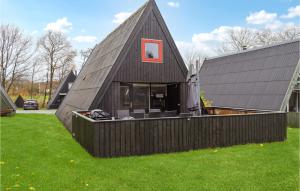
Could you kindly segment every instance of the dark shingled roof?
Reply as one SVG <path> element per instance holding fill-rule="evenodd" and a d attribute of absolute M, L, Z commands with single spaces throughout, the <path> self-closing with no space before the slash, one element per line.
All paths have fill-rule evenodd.
<path fill-rule="evenodd" d="M 71 130 L 71 125 L 72 111 L 81 110 L 89 110 L 93 108 L 96 108 L 106 91 L 119 67 L 118 64 L 127 50 L 125 48 L 130 41 L 129 39 L 134 37 L 135 32 L 133 31 L 138 30 L 137 24 L 143 19 L 140 19 L 146 9 L 150 9 L 154 1 L 150 0 L 140 8 L 124 22 L 104 39 L 102 42 L 95 47 L 70 90 L 60 106 L 56 114 L 68 129 Z"/>
<path fill-rule="evenodd" d="M 2 86 L 1 84 L 0 87 L 0 107 L 1 105 L 0 112 L 2 116 L 2 114 L 15 113 L 16 109 L 16 107 L 12 100 L 11 99 Z"/>
<path fill-rule="evenodd" d="M 69 83 L 73 83 L 76 79 L 76 76 L 72 70 L 68 75 L 63 78 L 60 83 L 54 94 L 52 96 L 51 100 L 48 102 L 47 107 L 49 109 L 55 109 L 59 107 L 60 103 L 59 98 L 60 100 L 60 93 L 65 93 L 67 94 L 69 90 Z"/>
<path fill-rule="evenodd" d="M 289 42 L 261 48 L 242 52 L 230 55 L 205 60 L 200 72 L 201 91 L 203 90 L 206 98 L 213 102 L 212 106 L 219 107 L 239 108 L 246 109 L 263 110 L 284 111 L 291 92 L 293 81 L 297 79 L 297 75 L 299 75 L 300 66 L 299 57 L 299 40 Z"/>

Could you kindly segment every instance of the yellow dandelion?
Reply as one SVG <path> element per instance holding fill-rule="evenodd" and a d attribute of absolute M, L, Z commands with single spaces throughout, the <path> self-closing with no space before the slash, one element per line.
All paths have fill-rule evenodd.
<path fill-rule="evenodd" d="M 259 145 L 262 147 L 265 145 L 261 144 Z"/>
<path fill-rule="evenodd" d="M 86 182 L 85 186 L 89 186 Z"/>

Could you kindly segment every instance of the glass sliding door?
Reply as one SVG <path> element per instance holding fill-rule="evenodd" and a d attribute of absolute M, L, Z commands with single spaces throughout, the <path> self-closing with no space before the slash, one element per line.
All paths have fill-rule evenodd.
<path fill-rule="evenodd" d="M 150 89 L 150 109 L 154 109 L 155 110 L 159 109 L 163 111 L 165 110 L 165 99 L 167 95 L 166 94 L 166 85 L 162 84 L 151 84 Z"/>
<path fill-rule="evenodd" d="M 170 91 L 170 85 L 166 84 L 153 84 L 131 83 L 126 84 L 121 84 L 120 89 L 120 109 L 128 109 L 135 112 L 158 112 L 168 110 L 177 110 L 178 104 L 178 85 L 175 85 L 174 91 Z"/>
<path fill-rule="evenodd" d="M 145 84 L 133 84 L 133 109 L 135 110 L 140 109 L 138 110 L 144 109 L 145 111 L 149 110 L 149 85 Z"/>
<path fill-rule="evenodd" d="M 121 84 L 120 87 L 120 109 L 130 109 L 130 86 L 125 84 Z"/>

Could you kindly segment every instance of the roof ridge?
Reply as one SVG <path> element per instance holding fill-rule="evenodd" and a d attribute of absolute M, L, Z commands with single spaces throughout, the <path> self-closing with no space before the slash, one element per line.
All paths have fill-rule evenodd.
<path fill-rule="evenodd" d="M 133 13 L 125 20 L 120 24 L 111 32 L 106 35 L 106 37 L 101 40 L 101 42 L 96 44 L 95 47 L 101 44 L 107 39 L 115 32 L 121 28 L 122 28 L 123 25 L 135 16 L 141 11 L 144 9 L 145 9 L 145 8 L 150 1 L 150 0 L 145 3 L 138 9 Z"/>
<path fill-rule="evenodd" d="M 241 54 L 254 51 L 260 50 L 273 47 L 289 44 L 297 42 L 300 42 L 300 38 L 295 38 L 297 39 L 283 41 L 274 43 L 272 44 L 265 45 L 256 47 L 251 49 L 239 51 L 238 52 L 226 53 L 221 55 L 209 57 L 204 60 L 211 60 L 225 57 Z"/>

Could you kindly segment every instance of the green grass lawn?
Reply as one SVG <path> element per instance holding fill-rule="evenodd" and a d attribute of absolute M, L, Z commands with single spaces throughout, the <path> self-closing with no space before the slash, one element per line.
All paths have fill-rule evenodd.
<path fill-rule="evenodd" d="M 266 144 L 257 144 L 238 146 L 227 148 L 208 149 L 188 152 L 169 154 L 159 154 L 148 156 L 128 157 L 109 159 L 93 158 L 73 140 L 71 136 L 64 128 L 54 115 L 18 114 L 12 117 L 0 118 L 1 122 L 1 190 L 68 190 L 72 191 L 83 190 L 210 190 L 260 190 L 265 191 L 272 190 L 286 190 L 291 191 L 299 189 L 299 129 L 288 129 L 288 141 Z"/>

